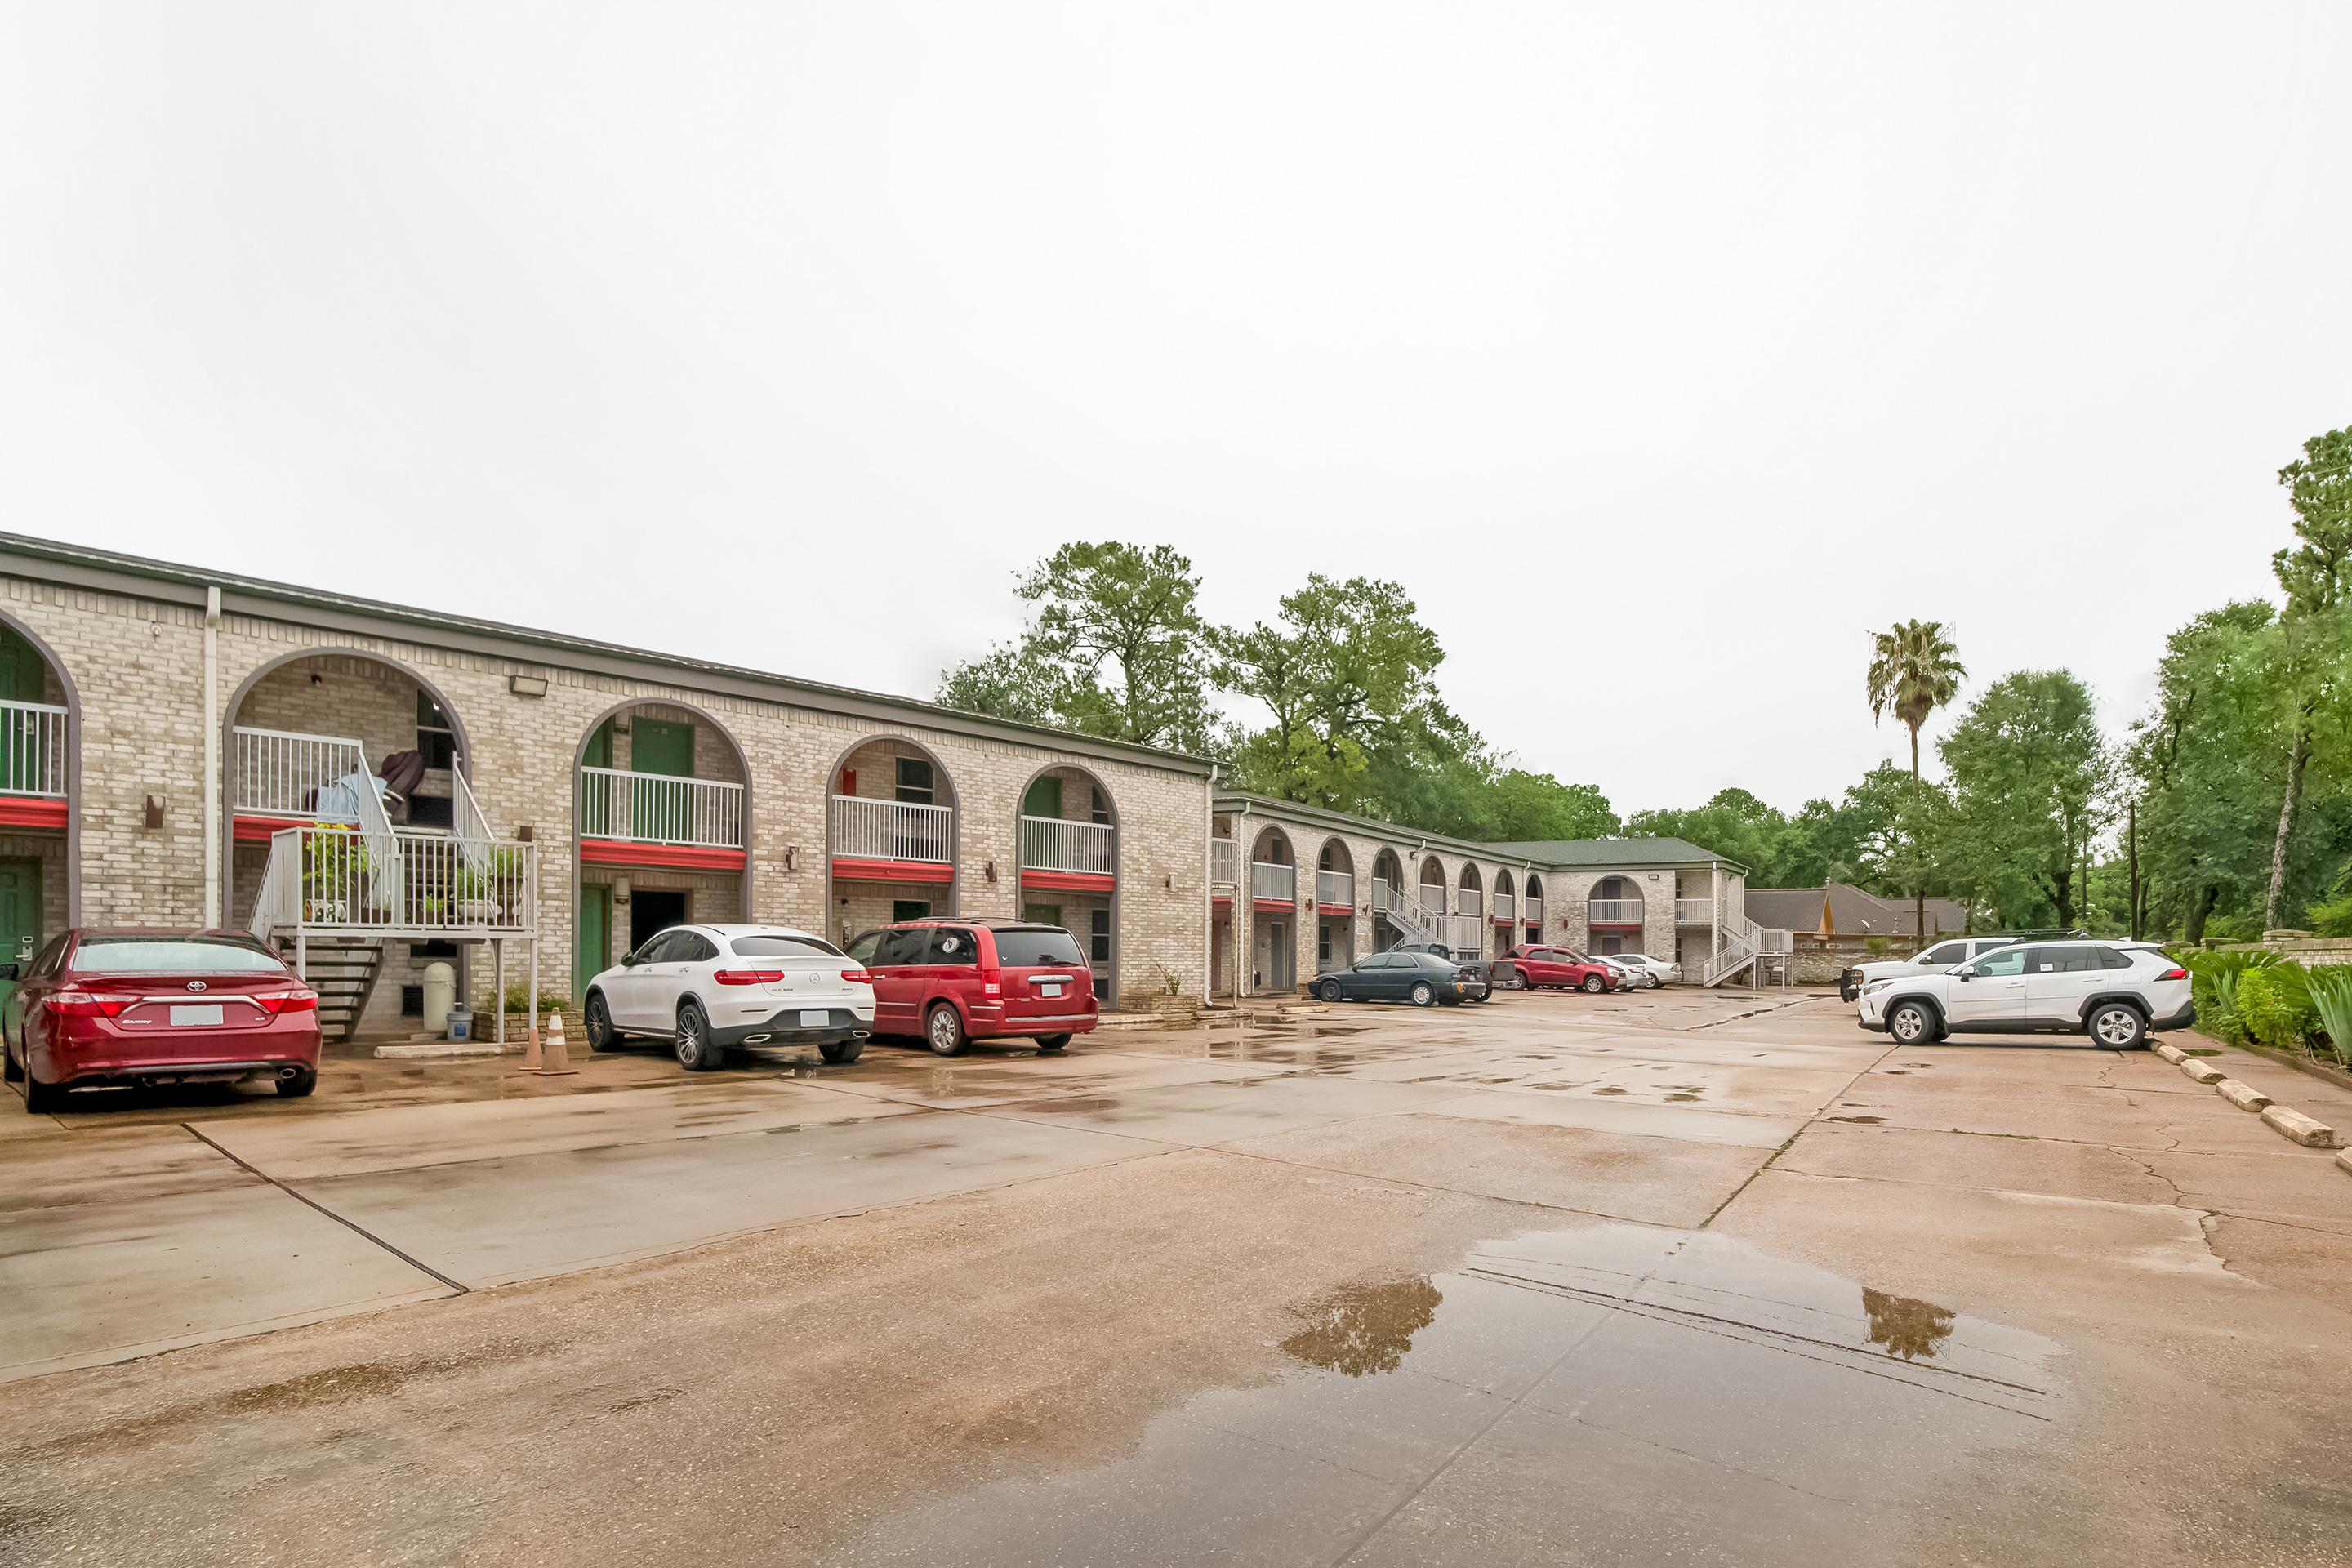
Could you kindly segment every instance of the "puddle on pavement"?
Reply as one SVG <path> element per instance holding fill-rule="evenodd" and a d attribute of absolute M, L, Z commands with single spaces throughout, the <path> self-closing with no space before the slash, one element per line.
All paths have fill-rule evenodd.
<path fill-rule="evenodd" d="M 1489 1560 L 1496 1548 L 1527 1561 L 1698 1561 L 1789 1565 L 1911 1558 L 1979 1503 L 1989 1477 L 2010 1471 L 2060 1413 L 2050 1341 L 1714 1235 L 1612 1223 L 1480 1243 L 1448 1272 L 1347 1282 L 1295 1304 L 1264 1382 L 1202 1392 L 1129 1429 L 1089 1434 L 1105 1463 L 1042 1468 L 928 1498 L 840 1545 L 831 1562 L 1350 1561 L 1393 1563 Z"/>
<path fill-rule="evenodd" d="M 1833 1116 L 1824 1119 L 1830 1121 L 1835 1122 L 1859 1124 L 1881 1124 L 1885 1118 L 1874 1115 L 1858 1115 L 1856 1116 Z"/>

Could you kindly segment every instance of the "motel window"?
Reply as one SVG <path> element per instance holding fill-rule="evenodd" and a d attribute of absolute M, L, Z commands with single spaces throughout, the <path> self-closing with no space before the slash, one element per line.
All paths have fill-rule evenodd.
<path fill-rule="evenodd" d="M 928 760 L 911 757 L 895 758 L 896 771 L 895 800 L 902 803 L 930 804 L 934 803 L 934 773 L 932 765 Z"/>

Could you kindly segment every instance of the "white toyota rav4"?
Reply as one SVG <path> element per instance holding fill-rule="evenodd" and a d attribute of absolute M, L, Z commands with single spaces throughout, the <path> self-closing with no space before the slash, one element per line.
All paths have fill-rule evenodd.
<path fill-rule="evenodd" d="M 1944 972 L 1969 959 L 2021 940 L 2013 935 L 1994 935 L 1947 939 L 1906 959 L 1873 961 L 1847 968 L 1840 976 L 1841 1000 L 1853 1002 L 1863 988 L 1872 983 L 1924 973 Z"/>
<path fill-rule="evenodd" d="M 2151 1033 L 2189 1027 L 2195 1019 L 2189 975 L 2161 949 L 2135 942 L 2077 940 L 2010 943 L 1944 972 L 1877 980 L 1864 985 L 1856 1002 L 1860 1026 L 1887 1034 L 1905 1045 L 1924 1045 L 1955 1033 L 2060 1032 L 2086 1034 L 2102 1048 L 2123 1050 L 2143 1046 Z"/>

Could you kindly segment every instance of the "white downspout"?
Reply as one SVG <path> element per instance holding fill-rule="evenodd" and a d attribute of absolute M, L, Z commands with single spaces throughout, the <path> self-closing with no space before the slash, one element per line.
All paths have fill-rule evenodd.
<path fill-rule="evenodd" d="M 1214 1001 L 1214 879 L 1213 874 L 1214 797 L 1220 769 L 1218 764 L 1212 763 L 1204 793 L 1204 858 L 1202 863 L 1207 869 L 1203 890 L 1203 984 L 1202 999 L 1204 1005 Z"/>
<path fill-rule="evenodd" d="M 203 648 L 204 710 L 202 787 L 203 860 L 203 924 L 209 929 L 223 925 L 221 886 L 221 809 L 222 793 L 217 637 L 221 614 L 221 594 L 218 585 L 206 586 Z"/>

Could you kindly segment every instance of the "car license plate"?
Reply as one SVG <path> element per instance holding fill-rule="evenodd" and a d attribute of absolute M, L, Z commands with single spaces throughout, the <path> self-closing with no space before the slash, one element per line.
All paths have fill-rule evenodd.
<path fill-rule="evenodd" d="M 206 1005 L 173 1005 L 170 1009 L 170 1025 L 174 1026 L 217 1026 L 223 1023 L 224 1016 L 221 1004 Z"/>
<path fill-rule="evenodd" d="M 1064 989 L 1063 982 L 1039 982 L 1035 988 L 1042 996 L 1057 997 L 1063 994 Z"/>
<path fill-rule="evenodd" d="M 829 1010 L 816 1009 L 814 1010 L 802 1010 L 800 1014 L 800 1022 L 802 1026 L 810 1027 L 825 1026 L 830 1020 Z"/>

